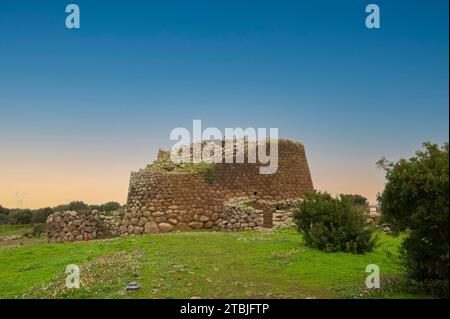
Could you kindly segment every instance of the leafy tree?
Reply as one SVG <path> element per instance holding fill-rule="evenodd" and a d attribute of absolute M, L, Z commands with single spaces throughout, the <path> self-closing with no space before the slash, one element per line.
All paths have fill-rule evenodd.
<path fill-rule="evenodd" d="M 449 144 L 445 143 L 441 148 L 437 145 L 428 142 L 423 144 L 423 149 L 416 152 L 415 156 L 408 159 L 401 159 L 395 163 L 382 159 L 376 164 L 386 171 L 387 183 L 383 192 L 378 198 L 381 205 L 382 218 L 390 224 L 395 234 L 406 231 L 407 235 L 402 244 L 402 251 L 403 261 L 410 277 L 421 282 L 427 288 L 438 294 L 448 296 L 449 270 Z"/>
<path fill-rule="evenodd" d="M 9 217 L 11 223 L 16 224 L 29 224 L 31 221 L 32 217 L 32 213 L 30 209 L 15 209 L 10 212 Z"/>
<path fill-rule="evenodd" d="M 8 215 L 9 213 L 9 209 L 6 208 L 1 205 L 0 206 L 0 215 Z"/>
<path fill-rule="evenodd" d="M 9 215 L 4 214 L 0 214 L 0 224 L 8 224 L 10 222 L 10 218 Z"/>
<path fill-rule="evenodd" d="M 33 225 L 32 234 L 34 236 L 38 237 L 45 233 L 46 231 L 46 224 L 44 223 L 37 223 Z"/>
<path fill-rule="evenodd" d="M 109 212 L 117 210 L 122 206 L 118 203 L 113 201 L 98 205 L 90 205 L 91 209 L 95 209 L 99 211 L 105 212 Z"/>
<path fill-rule="evenodd" d="M 373 234 L 373 229 L 366 222 L 366 218 L 365 214 L 359 207 L 354 204 L 353 197 L 349 196 L 341 196 L 334 199 L 329 193 L 311 192 L 306 194 L 304 200 L 300 202 L 294 213 L 294 222 L 296 223 L 298 230 L 302 233 L 307 246 L 330 252 L 335 252 L 340 251 L 360 254 L 372 250 L 375 245 L 377 239 Z"/>
<path fill-rule="evenodd" d="M 58 212 L 67 211 L 84 211 L 89 210 L 90 206 L 85 203 L 81 201 L 73 201 L 68 204 L 60 205 L 53 208 L 53 210 Z"/>
<path fill-rule="evenodd" d="M 48 207 L 46 208 L 41 208 L 33 211 L 32 219 L 32 223 L 46 223 L 47 217 L 53 213 L 54 212 L 52 208 Z"/>
<path fill-rule="evenodd" d="M 369 204 L 368 199 L 358 194 L 342 194 L 340 195 L 341 199 L 345 199 L 350 201 L 356 206 L 360 208 L 365 212 L 368 212 L 369 208 Z"/>

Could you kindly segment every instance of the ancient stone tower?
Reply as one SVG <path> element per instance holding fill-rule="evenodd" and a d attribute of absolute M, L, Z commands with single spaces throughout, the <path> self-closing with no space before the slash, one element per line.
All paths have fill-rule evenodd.
<path fill-rule="evenodd" d="M 223 215 L 224 202 L 233 198 L 246 196 L 264 201 L 294 200 L 302 198 L 306 192 L 314 190 L 303 144 L 287 140 L 278 140 L 278 170 L 273 174 L 259 174 L 259 163 L 221 163 L 197 170 L 194 166 L 178 167 L 171 165 L 167 152 L 160 151 L 158 158 L 154 163 L 145 169 L 131 173 L 127 205 L 127 211 L 122 222 L 121 234 L 133 234 L 165 232 L 175 229 L 198 228 L 210 228 L 220 223 Z"/>

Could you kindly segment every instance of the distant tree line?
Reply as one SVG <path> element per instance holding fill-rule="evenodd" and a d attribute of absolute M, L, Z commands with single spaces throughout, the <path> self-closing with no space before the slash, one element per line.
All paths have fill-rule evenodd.
<path fill-rule="evenodd" d="M 48 216 L 54 212 L 63 211 L 84 211 L 95 210 L 109 212 L 117 210 L 122 207 L 119 203 L 111 201 L 100 205 L 90 205 L 80 201 L 72 201 L 71 203 L 56 206 L 36 209 L 33 210 L 29 209 L 9 209 L 0 205 L 0 224 L 32 224 L 45 223 Z"/>

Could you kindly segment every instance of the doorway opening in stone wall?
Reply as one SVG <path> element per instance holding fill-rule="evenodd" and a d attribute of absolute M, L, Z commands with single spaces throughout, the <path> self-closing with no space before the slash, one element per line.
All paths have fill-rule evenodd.
<path fill-rule="evenodd" d="M 273 214 L 271 210 L 267 210 L 269 211 L 264 211 L 263 216 L 263 227 L 266 228 L 272 228 L 273 226 Z"/>

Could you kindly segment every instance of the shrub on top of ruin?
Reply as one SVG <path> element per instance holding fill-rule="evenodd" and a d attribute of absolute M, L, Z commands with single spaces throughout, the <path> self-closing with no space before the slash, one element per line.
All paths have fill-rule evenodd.
<path fill-rule="evenodd" d="M 214 167 L 215 163 L 213 162 L 203 161 L 198 163 L 194 163 L 189 161 L 177 163 L 172 162 L 170 158 L 164 158 L 155 160 L 152 164 L 146 166 L 146 170 L 157 172 L 186 172 L 194 174 L 199 173 L 206 174 L 204 175 L 210 174 L 209 171 Z"/>
<path fill-rule="evenodd" d="M 366 216 L 363 210 L 355 204 L 352 197 L 343 195 L 333 198 L 329 193 L 315 192 L 306 193 L 304 200 L 300 202 L 294 212 L 294 221 L 297 226 L 299 232 L 303 234 L 305 244 L 310 247 L 319 249 L 328 252 L 346 252 L 360 254 L 367 252 L 372 251 L 376 243 L 377 238 L 374 234 L 374 230 L 366 221 Z"/>
<path fill-rule="evenodd" d="M 204 174 L 205 179 L 208 183 L 212 183 L 214 181 L 215 177 L 215 176 L 211 169 L 207 169 L 205 173 Z"/>

